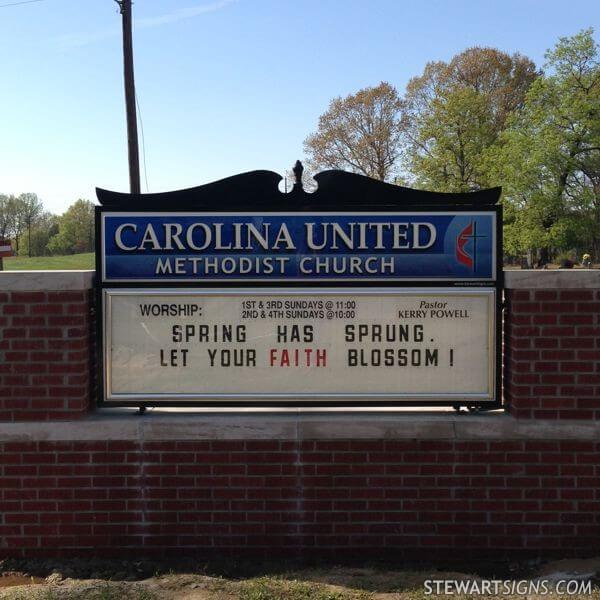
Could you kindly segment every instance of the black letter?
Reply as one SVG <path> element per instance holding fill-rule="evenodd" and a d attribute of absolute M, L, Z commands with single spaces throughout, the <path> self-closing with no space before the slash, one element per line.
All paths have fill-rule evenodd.
<path fill-rule="evenodd" d="M 348 352 L 348 366 L 349 366 L 353 367 L 357 365 L 357 350 L 353 349 L 349 349 Z"/>
<path fill-rule="evenodd" d="M 174 325 L 172 329 L 172 341 L 175 342 L 181 342 L 182 340 L 181 325 Z"/>
<path fill-rule="evenodd" d="M 354 340 L 354 325 L 349 324 L 345 326 L 345 341 L 349 342 L 353 342 Z"/>

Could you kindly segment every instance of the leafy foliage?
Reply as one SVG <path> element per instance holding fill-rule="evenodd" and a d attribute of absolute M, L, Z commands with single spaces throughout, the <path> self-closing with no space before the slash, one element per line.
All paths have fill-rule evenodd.
<path fill-rule="evenodd" d="M 78 199 L 59 219 L 59 231 L 49 242 L 48 247 L 52 253 L 59 254 L 66 254 L 86 252 L 90 252 L 94 250 L 94 204 L 88 200 Z"/>
<path fill-rule="evenodd" d="M 30 233 L 20 248 L 20 254 L 31 257 L 46 256 L 50 254 L 48 247 L 49 240 L 58 233 L 59 225 L 59 218 L 55 215 L 48 212 L 42 212 L 33 225 Z"/>
<path fill-rule="evenodd" d="M 94 251 L 94 203 L 81 199 L 77 201 L 60 217 L 43 210 L 43 204 L 36 194 L 26 193 L 18 196 L 11 196 L 0 194 L 0 239 L 14 240 L 13 246 L 17 255 L 26 255 L 30 257 L 57 254 L 61 255 Z"/>
<path fill-rule="evenodd" d="M 505 245 L 509 255 L 536 254 L 541 265 L 562 251 L 573 249 L 590 252 L 597 261 L 600 257 L 600 74 L 598 48 L 590 28 L 570 38 L 562 38 L 546 56 L 545 73 L 538 70 L 530 59 L 517 53 L 510 55 L 497 49 L 477 47 L 467 49 L 446 62 L 429 62 L 421 75 L 410 80 L 402 98 L 388 82 L 343 98 L 335 98 L 320 119 L 318 130 L 306 139 L 305 146 L 312 168 L 342 168 L 384 180 L 444 192 L 465 192 L 498 185 L 503 186 L 505 211 Z"/>
<path fill-rule="evenodd" d="M 404 163 L 412 183 L 418 186 L 445 192 L 463 192 L 491 186 L 485 155 L 493 148 L 511 113 L 522 105 L 527 91 L 537 75 L 533 62 L 517 53 L 511 56 L 496 49 L 474 47 L 466 50 L 454 57 L 449 63 L 441 62 L 427 63 L 423 74 L 410 80 L 407 86 L 403 116 L 403 127 L 405 146 Z"/>
<path fill-rule="evenodd" d="M 466 88 L 446 91 L 432 101 L 430 111 L 420 116 L 419 130 L 415 132 L 414 145 L 410 155 L 411 169 L 416 186 L 447 192 L 465 192 L 488 186 L 485 158 L 485 151 L 494 144 L 495 136 L 491 107 L 485 97 L 471 89 Z"/>
<path fill-rule="evenodd" d="M 344 98 L 334 98 L 328 109 L 319 119 L 318 130 L 307 138 L 304 143 L 304 148 L 309 158 L 309 163 L 313 171 L 332 168 L 348 170 L 381 180 L 389 180 L 392 176 L 399 152 L 399 144 L 401 132 L 400 121 L 401 101 L 395 88 L 386 82 L 381 82 L 378 86 L 365 88 Z"/>
<path fill-rule="evenodd" d="M 39 219 L 43 211 L 43 205 L 36 193 L 24 193 L 19 196 L 18 201 L 23 222 L 28 234 L 27 241 L 28 251 L 28 255 L 31 256 L 31 241 L 32 229 Z"/>
<path fill-rule="evenodd" d="M 534 83 L 526 97 L 525 104 L 511 119 L 509 128 L 503 133 L 498 154 L 489 157 L 490 168 L 504 187 L 504 199 L 508 220 L 505 242 L 508 250 L 516 254 L 533 248 L 540 248 L 542 263 L 547 259 L 551 249 L 565 249 L 583 245 L 597 257 L 600 253 L 600 67 L 598 46 L 594 41 L 591 29 L 569 38 L 561 38 L 555 48 L 546 54 L 548 74 Z"/>

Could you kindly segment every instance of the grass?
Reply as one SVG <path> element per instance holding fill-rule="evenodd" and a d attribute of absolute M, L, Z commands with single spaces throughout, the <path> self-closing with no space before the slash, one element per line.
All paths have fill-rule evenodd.
<path fill-rule="evenodd" d="M 199 600 L 429 600 L 436 597 L 457 600 L 475 600 L 476 597 L 462 595 L 444 596 L 428 595 L 422 583 L 425 579 L 436 578 L 456 580 L 476 577 L 453 572 L 406 572 L 398 571 L 372 572 L 372 581 L 356 581 L 356 570 L 333 567 L 329 569 L 298 571 L 284 575 L 266 575 L 249 578 L 230 577 L 217 579 L 196 573 L 164 575 L 138 582 L 116 581 L 64 580 L 56 584 L 0 589 L 0 598 L 11 600 L 171 600 L 190 597 Z M 600 588 L 595 587 L 590 595 L 569 596 L 573 600 L 600 600 Z M 489 600 L 517 600 L 524 597 L 518 595 L 498 596 L 488 595 Z M 358 575 L 368 576 L 367 569 L 358 569 Z M 531 595 L 531 599 L 544 600 L 542 595 Z"/>
<path fill-rule="evenodd" d="M 304 582 L 296 580 L 290 580 L 283 578 L 265 576 L 243 582 L 241 587 L 240 600 L 368 600 L 371 595 L 365 592 L 353 590 L 333 590 L 327 586 L 312 582 Z"/>
<path fill-rule="evenodd" d="M 3 259 L 4 270 L 70 270 L 95 269 L 95 257 L 94 253 L 82 253 L 78 254 L 59 256 L 37 257 L 30 258 L 21 256 L 6 258 Z"/>
<path fill-rule="evenodd" d="M 64 587 L 30 590 L 20 590 L 16 592 L 7 591 L 2 597 L 8 600 L 161 600 L 158 596 L 138 585 L 129 587 L 116 585 L 107 582 L 103 585 L 99 586 L 89 586 L 83 585 L 76 589 L 69 589 Z"/>

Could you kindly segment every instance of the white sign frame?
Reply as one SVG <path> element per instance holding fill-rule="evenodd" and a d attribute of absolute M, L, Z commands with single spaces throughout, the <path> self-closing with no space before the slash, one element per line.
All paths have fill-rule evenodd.
<path fill-rule="evenodd" d="M 496 382 L 497 372 L 497 329 L 496 298 L 497 290 L 489 288 L 441 288 L 437 287 L 417 288 L 318 288 L 213 288 L 209 289 L 153 288 L 126 288 L 104 289 L 102 293 L 103 329 L 103 380 L 106 405 L 121 405 L 144 404 L 151 405 L 155 402 L 163 404 L 208 405 L 234 406 L 245 405 L 256 406 L 258 400 L 263 405 L 288 403 L 297 406 L 304 404 L 310 407 L 310 401 L 338 405 L 362 403 L 367 406 L 371 402 L 392 401 L 399 405 L 432 404 L 494 404 L 498 403 Z M 168 296 L 185 295 L 243 297 L 258 296 L 396 296 L 417 295 L 421 296 L 452 297 L 478 296 L 487 298 L 489 319 L 487 327 L 489 348 L 487 366 L 488 394 L 472 393 L 359 393 L 222 393 L 186 393 L 176 394 L 154 393 L 113 393 L 111 386 L 111 298 L 118 296 Z"/>

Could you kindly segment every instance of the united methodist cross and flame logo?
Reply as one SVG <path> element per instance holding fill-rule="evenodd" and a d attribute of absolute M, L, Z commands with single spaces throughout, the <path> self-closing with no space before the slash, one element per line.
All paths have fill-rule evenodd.
<path fill-rule="evenodd" d="M 477 240 L 487 236 L 477 235 L 477 221 L 471 221 L 467 226 L 463 228 L 457 236 L 455 249 L 458 262 L 464 265 L 473 271 L 475 271 L 477 267 Z M 466 247 L 472 239 L 472 246 L 470 249 Z"/>

